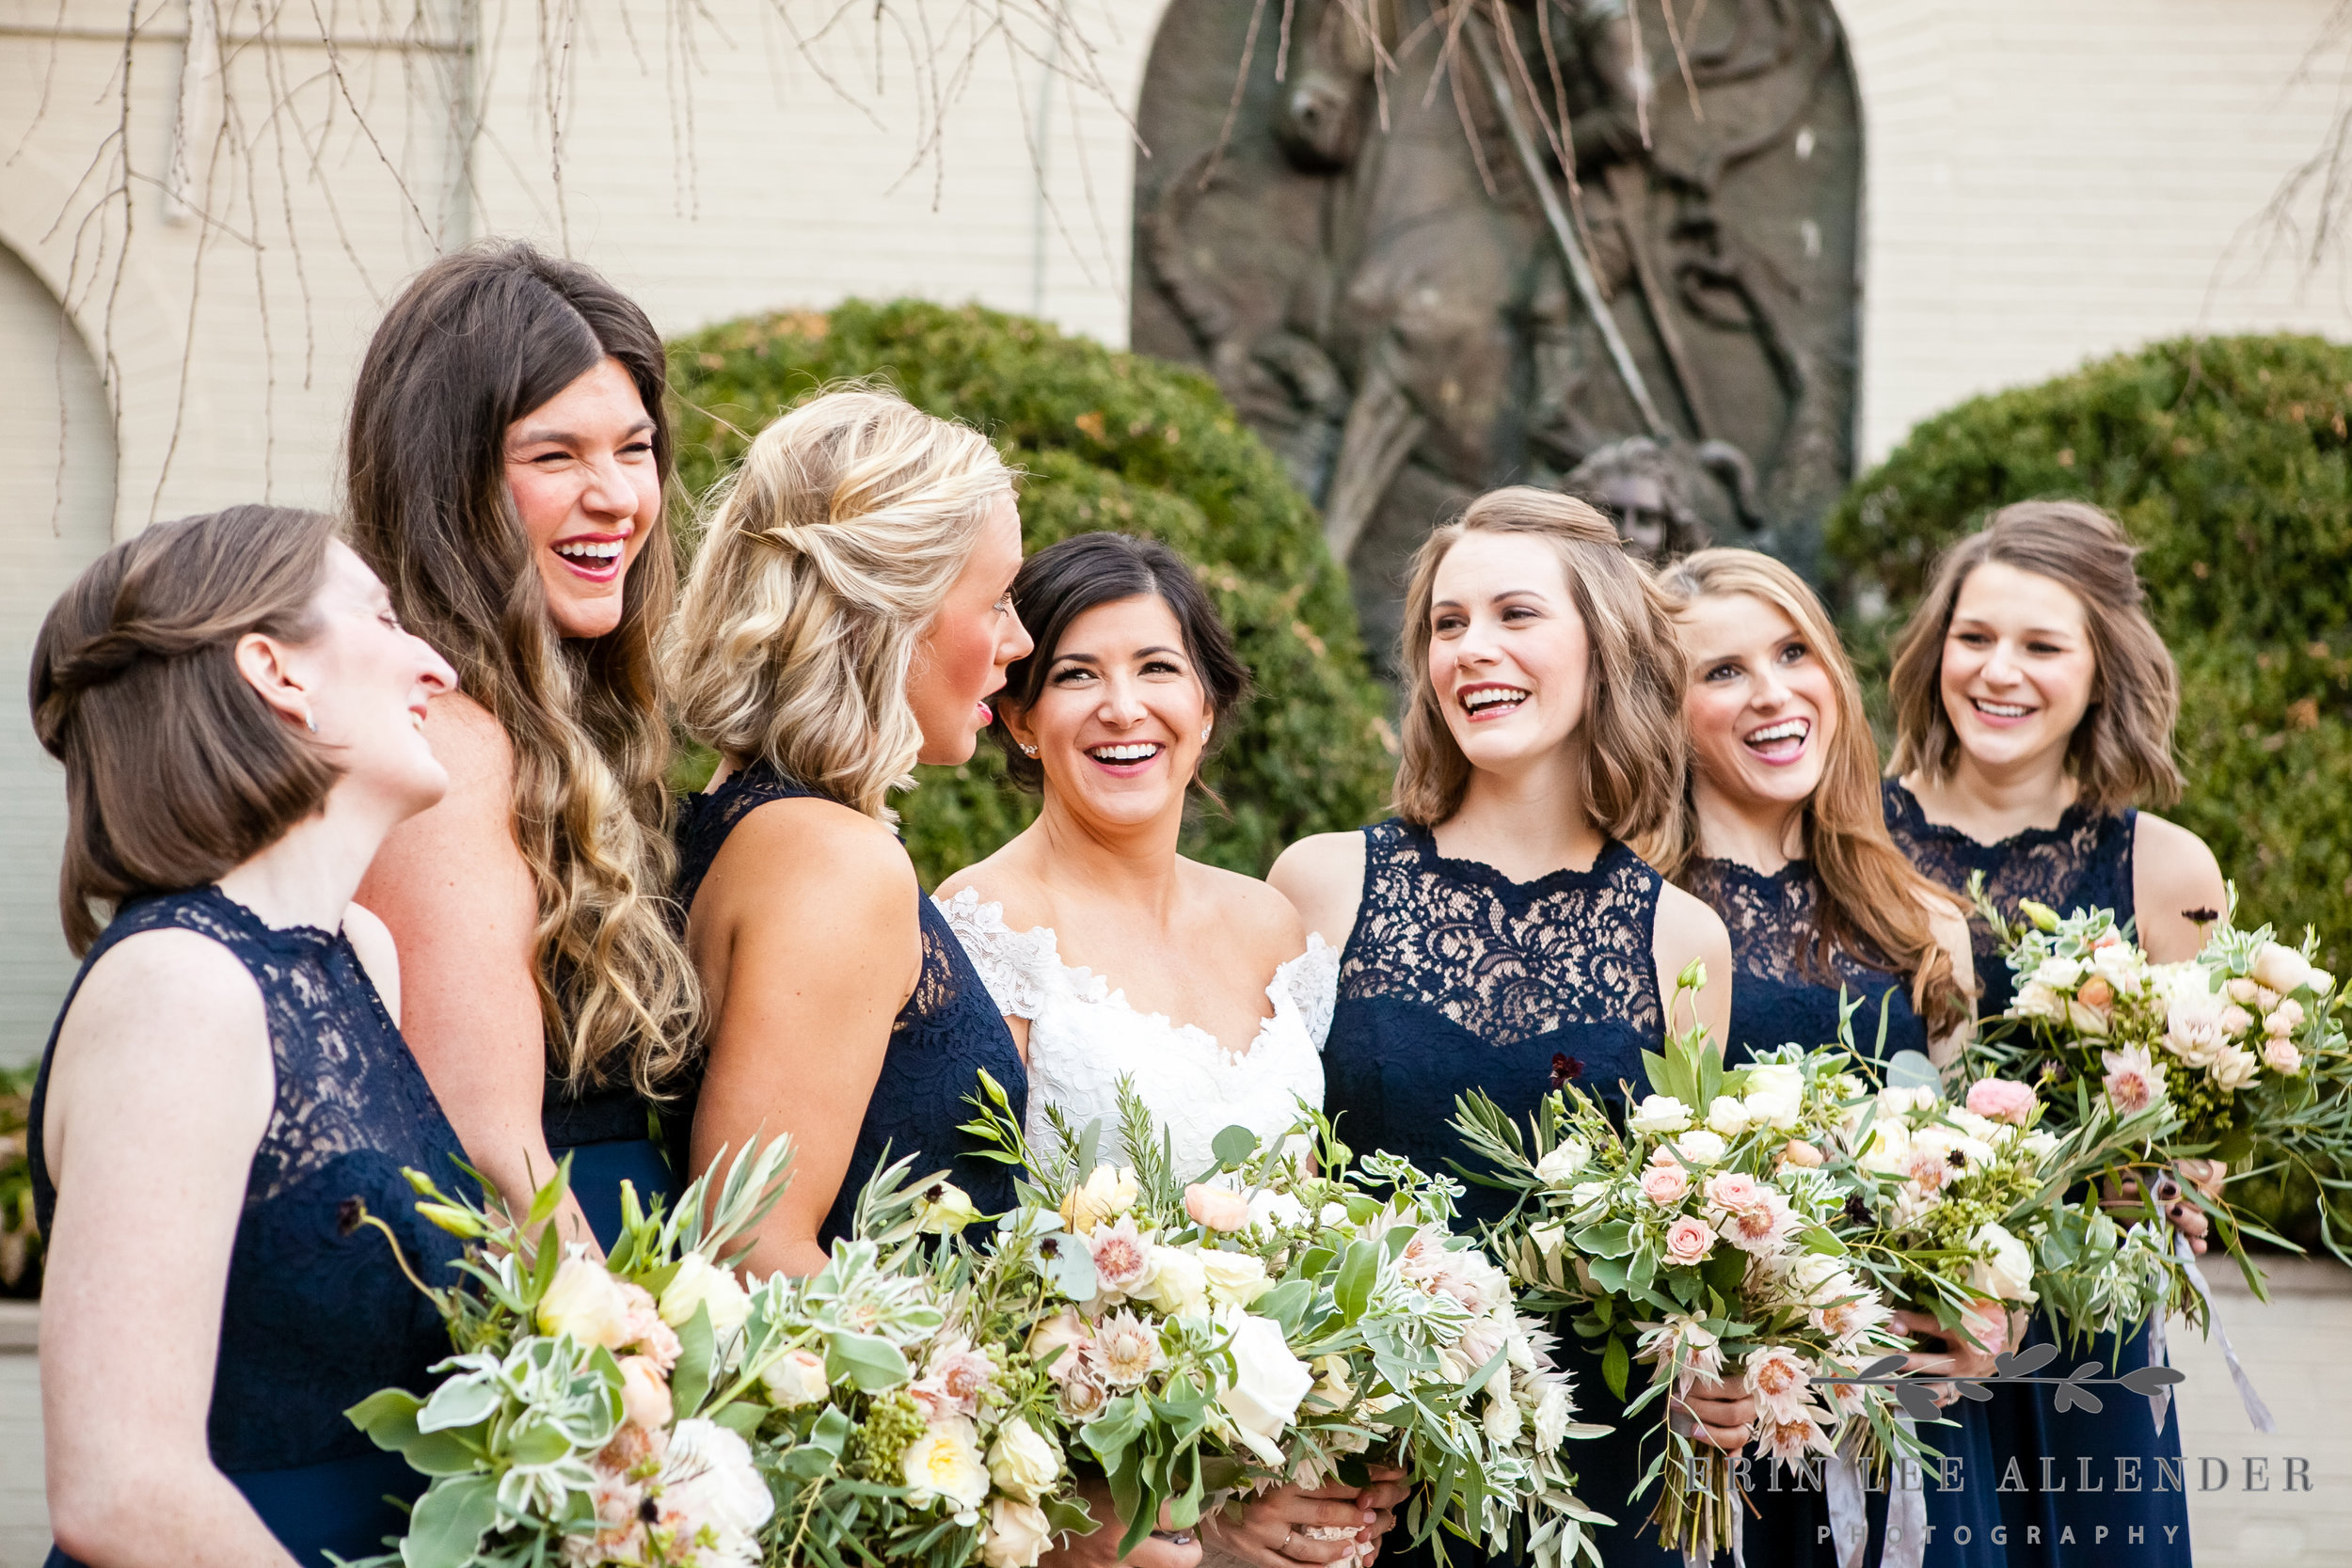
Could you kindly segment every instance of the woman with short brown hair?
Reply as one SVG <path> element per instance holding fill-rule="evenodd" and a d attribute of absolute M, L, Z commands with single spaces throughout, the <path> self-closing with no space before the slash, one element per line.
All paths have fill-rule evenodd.
<path fill-rule="evenodd" d="M 2146 612 L 2132 544 L 2116 519 L 2084 501 L 2041 500 L 2010 504 L 1946 553 L 1899 641 L 1892 681 L 1899 736 L 1883 791 L 1886 821 L 1896 842 L 1929 878 L 1958 894 L 1980 872 L 1987 894 L 2010 920 L 2025 897 L 2066 912 L 2094 907 L 2111 910 L 2158 963 L 2191 958 L 2227 896 L 2215 855 L 2192 832 L 2134 807 L 2134 802 L 2177 800 L 2183 781 L 2170 753 L 2179 693 L 2173 662 Z M 2053 1568 L 2106 1560 L 2098 1540 L 2140 1541 L 2152 1568 L 2188 1564 L 2188 1526 L 2179 1493 L 2151 1491 L 2003 1496 L 2015 1535 L 2038 1529 Z M 2153 1430 L 2140 1421 L 2137 1402 L 2115 1402 L 2102 1414 L 2058 1410 L 2038 1388 L 1996 1403 L 1995 1418 L 2014 1403 L 2014 1435 L 1994 1429 L 1994 1462 L 2073 1456 L 2092 1475 L 2117 1473 L 2120 1461 L 2179 1463 L 2178 1416 Z M 2014 986 L 1986 925 L 1972 920 L 1984 1017 L 2006 1010 Z M 2126 1370 L 2147 1361 L 2144 1336 L 2095 1343 L 2096 1358 Z M 2176 1206 L 2173 1223 L 2202 1251 L 2206 1221 L 2192 1206 Z"/>
<path fill-rule="evenodd" d="M 1662 879 L 1626 842 L 1663 829 L 1679 800 L 1681 656 L 1664 599 L 1602 515 L 1583 501 L 1529 487 L 1486 494 L 1422 546 L 1408 588 L 1402 668 L 1408 685 L 1395 818 L 1355 832 L 1312 836 L 1286 849 L 1269 878 L 1298 908 L 1307 929 L 1342 949 L 1338 1000 L 1325 1053 L 1326 1103 L 1351 1147 L 1402 1153 L 1431 1172 L 1475 1162 L 1447 1123 L 1457 1095 L 1481 1088 L 1517 1120 L 1555 1085 L 1574 1081 L 1613 1101 L 1645 1085 L 1641 1052 L 1660 1050 L 1670 1026 L 1698 1021 L 1720 1041 L 1726 1024 L 1731 954 L 1723 924 L 1702 902 Z M 1634 1425 L 1579 1449 L 1589 1497 L 1627 1522 L 1597 1532 L 1604 1560 L 1632 1562 L 1662 1555 L 1623 1507 L 1641 1473 Z M 1713 1384 L 1689 1401 L 1693 1414 L 1726 1443 L 1743 1442 L 1753 1402 Z M 1597 1359 L 1567 1347 L 1589 1419 L 1613 1419 Z M 1708 970 L 1706 986 L 1670 1020 L 1677 975 L 1696 959 Z M 1500 1216 L 1492 1192 L 1473 1187 L 1463 1207 L 1475 1219 Z"/>
<path fill-rule="evenodd" d="M 27 1132 L 36 1215 L 48 1243 L 40 1351 L 51 1523 L 58 1565 L 286 1565 L 373 1555 L 406 1524 L 386 1495 L 415 1498 L 426 1480 L 351 1426 L 344 1409 L 389 1385 L 426 1393 L 449 1338 L 369 1215 L 382 1220 L 421 1275 L 449 1283 L 459 1243 L 419 1218 L 404 1167 L 452 1180 L 461 1146 L 400 1035 L 399 959 L 381 924 L 351 899 L 387 832 L 442 796 L 448 777 L 421 733 L 427 700 L 454 684 L 449 665 L 393 617 L 384 588 L 318 514 L 249 506 L 150 528 L 88 567 L 51 610 L 36 646 L 30 689 L 36 735 L 64 765 L 70 816 L 60 899 L 69 942 L 84 960 L 40 1064 Z"/>

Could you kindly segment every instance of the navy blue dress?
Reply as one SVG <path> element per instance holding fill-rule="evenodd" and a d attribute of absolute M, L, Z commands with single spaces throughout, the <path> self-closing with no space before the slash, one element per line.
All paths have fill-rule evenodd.
<path fill-rule="evenodd" d="M 609 1251 L 616 1244 L 622 1226 L 621 1184 L 631 1182 L 643 1211 L 658 1196 L 666 1200 L 677 1186 L 662 1147 L 652 1135 L 654 1111 L 635 1090 L 626 1085 L 595 1089 L 575 1097 L 560 1080 L 549 1079 L 543 1097 L 543 1128 L 551 1153 L 559 1160 L 569 1153 L 572 1161 L 570 1188 L 600 1245 Z M 675 1146 L 682 1161 L 684 1148 Z"/>
<path fill-rule="evenodd" d="M 2185 1495 L 2163 1474 L 2183 1475 L 2176 1400 L 2158 1429 L 2146 1401 L 2119 1391 L 2097 1412 L 2056 1410 L 2050 1386 L 2010 1392 L 1997 1387 L 1992 1407 L 1994 1461 L 2006 1473 L 2013 1456 L 2025 1488 L 1999 1497 L 2011 1539 L 2012 1561 L 2059 1568 L 2187 1568 L 2191 1559 Z M 1963 894 L 1972 871 L 1983 872 L 1987 892 L 2007 918 L 2015 919 L 2018 899 L 2032 898 L 2065 914 L 2094 907 L 2110 910 L 2121 925 L 2136 920 L 2133 854 L 2137 812 L 2099 814 L 2070 806 L 2053 830 L 2030 829 L 1993 845 L 1979 843 L 1952 827 L 1928 823 L 1916 799 L 1897 780 L 1882 785 L 1887 824 L 1896 843 L 1931 879 Z M 1988 928 L 1972 915 L 1971 927 L 1983 1019 L 2006 1010 L 2015 991 Z M 2081 1357 L 2124 1371 L 2148 1363 L 2145 1330 L 2125 1338 L 2098 1336 Z M 2047 1327 L 2037 1318 L 2029 1341 L 2047 1338 Z"/>
<path fill-rule="evenodd" d="M 452 1352 L 438 1313 L 401 1272 L 381 1231 L 354 1227 L 357 1202 L 391 1227 L 421 1278 L 447 1284 L 461 1243 L 420 1218 L 402 1167 L 421 1170 L 446 1185 L 458 1178 L 462 1146 L 346 938 L 311 927 L 274 928 L 215 887 L 135 900 L 124 906 L 87 955 L 65 1008 L 92 966 L 123 939 L 162 928 L 189 930 L 225 946 L 252 974 L 263 1000 L 275 1069 L 274 1109 L 253 1158 L 230 1261 L 208 1421 L 210 1457 L 305 1568 L 378 1552 L 407 1525 L 386 1494 L 413 1500 L 427 1482 L 398 1455 L 380 1450 L 344 1417 L 344 1410 L 387 1386 L 429 1392 L 431 1366 Z M 31 1100 L 28 1149 L 38 1222 L 48 1232 L 56 1206 L 43 1145 L 45 1097 L 56 1039 L 54 1028 Z M 48 1568 L 72 1561 L 53 1548 Z"/>
<path fill-rule="evenodd" d="M 1476 1163 L 1451 1127 L 1457 1095 L 1481 1087 L 1508 1114 L 1523 1119 L 1556 1084 L 1574 1082 L 1613 1101 L 1647 1091 L 1640 1052 L 1662 1047 L 1663 1009 L 1657 978 L 1654 927 L 1661 878 L 1622 843 L 1608 841 L 1589 871 L 1564 870 L 1520 884 L 1486 864 L 1440 856 L 1428 831 L 1393 819 L 1365 829 L 1366 868 L 1359 913 L 1342 958 L 1337 1002 L 1325 1053 L 1326 1105 L 1343 1141 L 1357 1150 L 1388 1149 L 1436 1174 Z M 1640 1502 L 1628 1501 L 1643 1467 L 1637 1439 L 1655 1420 L 1649 1411 L 1627 1425 L 1593 1354 L 1562 1324 L 1561 1362 L 1573 1375 L 1581 1419 L 1618 1426 L 1620 1434 L 1573 1445 L 1581 1497 L 1619 1523 L 1597 1532 L 1609 1568 L 1680 1562 L 1661 1549 L 1646 1519 L 1656 1488 Z M 1472 1185 L 1462 1206 L 1470 1220 L 1498 1220 L 1510 1207 L 1495 1190 Z M 1427 1548 L 1397 1551 L 1398 1568 L 1425 1568 L 1434 1556 Z M 1449 1561 L 1475 1566 L 1484 1555 L 1449 1541 Z"/>
<path fill-rule="evenodd" d="M 1684 884 L 1717 911 L 1731 936 L 1734 970 L 1728 1061 L 1736 1064 L 1759 1052 L 1793 1042 L 1808 1049 L 1837 1043 L 1841 1003 L 1860 999 L 1851 1022 L 1855 1048 L 1877 1061 L 1905 1050 L 1927 1053 L 1929 1031 L 1911 1001 L 1908 977 L 1895 973 L 1882 954 L 1862 958 L 1837 946 L 1824 963 L 1820 953 L 1821 884 L 1810 861 L 1799 859 L 1770 876 L 1728 860 L 1695 860 Z M 2000 1519 L 1987 1412 L 1979 1402 L 1958 1402 L 1943 1413 L 1955 1424 L 1925 1427 L 1921 1434 L 1947 1463 L 1919 1476 L 1931 1531 L 1922 1561 L 1936 1568 L 1996 1568 L 2007 1560 L 1995 1537 Z M 1787 1472 L 1759 1482 L 1752 1496 L 1760 1514 L 1748 1530 L 1745 1558 L 1751 1568 L 1832 1560 L 1822 1532 L 1829 1517 L 1823 1496 Z M 1874 1562 L 1884 1549 L 1885 1500 L 1883 1493 L 1869 1497 Z"/>
<path fill-rule="evenodd" d="M 864 1116 L 847 1171 L 818 1237 L 822 1246 L 850 1232 L 859 1196 L 875 1169 L 911 1154 L 919 1155 L 913 1171 L 918 1175 L 943 1167 L 983 1213 L 999 1213 L 1014 1206 L 1014 1169 L 983 1156 L 981 1145 L 959 1129 L 974 1116 L 966 1099 L 977 1091 L 983 1069 L 1006 1089 L 1016 1122 L 1025 1117 L 1027 1080 L 1021 1055 L 996 1006 L 936 904 L 918 898 L 923 963 L 914 992 L 897 1017 L 877 1084 Z M 758 807 L 777 800 L 822 797 L 762 760 L 733 775 L 714 792 L 688 798 L 681 826 L 680 905 L 688 911 L 732 829 Z"/>

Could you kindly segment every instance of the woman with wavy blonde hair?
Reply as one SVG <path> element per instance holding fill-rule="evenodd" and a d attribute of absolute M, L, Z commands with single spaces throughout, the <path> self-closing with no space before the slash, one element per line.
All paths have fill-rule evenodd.
<path fill-rule="evenodd" d="M 667 1188 L 669 1172 L 648 1132 L 646 1101 L 669 1095 L 693 1041 L 694 977 L 667 914 L 670 733 L 660 701 L 655 644 L 676 588 L 664 494 L 672 472 L 662 343 L 643 310 L 591 270 L 518 245 L 490 245 L 446 256 L 415 277 L 380 325 L 361 364 L 347 438 L 350 542 L 385 582 L 403 619 L 452 661 L 461 686 L 431 704 L 425 733 L 453 776 L 446 800 L 390 833 L 360 895 L 392 930 L 409 972 L 407 1035 L 475 1163 L 512 1204 L 525 1205 L 561 1149 L 574 1159 L 563 1227 L 577 1240 L 617 1233 L 624 1179 L 645 1196 Z"/>
<path fill-rule="evenodd" d="M 918 1173 L 943 1169 L 985 1212 L 1012 1206 L 1010 1172 L 982 1157 L 960 1130 L 982 1070 L 1005 1085 L 1017 1117 L 1025 1110 L 1026 1076 L 1014 1039 L 893 832 L 887 794 L 912 785 L 913 766 L 968 761 L 1009 666 L 1032 647 L 1009 598 L 1022 550 L 1012 476 L 985 437 L 879 391 L 848 388 L 815 397 L 767 426 L 714 496 L 667 655 L 682 729 L 723 759 L 708 789 L 687 804 L 679 893 L 707 999 L 707 1063 L 691 1140 L 695 1168 L 754 1136 L 791 1135 L 799 1150 L 792 1187 L 758 1228 L 746 1265 L 755 1273 L 813 1274 L 850 1225 L 863 1186 L 883 1161 L 912 1156 Z"/>
<path fill-rule="evenodd" d="M 1601 514 L 1576 499 L 1521 486 L 1486 494 L 1421 546 L 1408 586 L 1401 667 L 1408 683 L 1396 817 L 1353 833 L 1318 834 L 1286 849 L 1270 876 L 1312 931 L 1342 949 L 1338 1000 L 1325 1052 L 1327 1103 L 1351 1147 L 1403 1153 L 1429 1171 L 1475 1161 L 1446 1123 L 1457 1095 L 1481 1088 L 1517 1120 L 1571 1080 L 1612 1100 L 1644 1089 L 1643 1050 L 1660 1050 L 1670 1024 L 1698 1020 L 1720 1040 L 1728 1012 L 1730 945 L 1715 913 L 1640 860 L 1627 842 L 1660 831 L 1679 799 L 1681 655 L 1664 599 Z M 1579 1450 L 1591 1497 L 1629 1522 L 1597 1531 L 1601 1558 L 1614 1564 L 1663 1557 L 1619 1506 L 1642 1473 L 1634 1421 Z M 1754 1404 L 1726 1385 L 1701 1384 L 1687 1402 L 1690 1415 L 1724 1447 L 1742 1442 Z M 1590 1419 L 1613 1420 L 1597 1358 L 1565 1346 Z M 1677 977 L 1696 959 L 1708 970 L 1705 987 L 1670 1021 Z M 1463 1207 L 1477 1219 L 1500 1214 L 1492 1191 L 1473 1188 Z"/>

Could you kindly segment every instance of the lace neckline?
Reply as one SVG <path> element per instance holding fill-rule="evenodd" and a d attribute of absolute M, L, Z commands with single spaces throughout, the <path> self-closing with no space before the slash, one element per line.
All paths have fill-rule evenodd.
<path fill-rule="evenodd" d="M 1811 879 L 1814 876 L 1814 868 L 1809 857 L 1795 857 L 1787 862 L 1779 871 L 1767 873 L 1732 859 L 1700 856 L 1693 863 L 1717 878 L 1736 878 L 1761 885 L 1776 887 Z"/>
<path fill-rule="evenodd" d="M 2078 800 L 2066 807 L 2055 827 L 2028 827 L 1995 841 L 1980 840 L 1957 826 L 1933 822 L 1925 816 L 1923 805 L 1899 779 L 1884 780 L 1885 796 L 1895 803 L 1899 826 L 1918 837 L 1940 838 L 1983 851 L 2010 851 L 2065 842 L 2099 816 Z"/>
<path fill-rule="evenodd" d="M 342 932 L 303 923 L 274 927 L 250 907 L 236 899 L 215 882 L 194 892 L 195 899 L 213 908 L 218 914 L 260 942 L 290 944 L 296 947 L 321 951 L 333 948 L 342 941 Z"/>
<path fill-rule="evenodd" d="M 1533 899 L 1559 891 L 1599 888 L 1608 885 L 1621 861 L 1633 855 L 1629 847 L 1615 838 L 1604 835 L 1603 845 L 1589 869 L 1563 867 L 1521 882 L 1486 862 L 1445 855 L 1437 846 L 1433 830 L 1399 818 L 1400 825 L 1420 854 L 1436 868 L 1453 879 L 1483 886 L 1511 899 Z"/>
<path fill-rule="evenodd" d="M 1318 933 L 1309 935 L 1307 949 L 1278 966 L 1263 993 L 1276 1010 L 1261 1021 L 1248 1044 L 1237 1050 L 1225 1047 L 1216 1035 L 1196 1023 L 1173 1022 L 1166 1013 L 1136 1008 L 1121 988 L 1113 989 L 1107 976 L 1061 959 L 1055 928 L 1041 925 L 1015 933 L 1004 920 L 1002 901 L 981 902 L 977 889 L 967 887 L 947 900 L 933 899 L 955 919 L 959 929 L 972 928 L 998 940 L 1016 942 L 1025 948 L 1024 968 L 1031 974 L 1051 976 L 1059 983 L 1053 988 L 1077 1001 L 1105 1006 L 1235 1064 L 1251 1060 L 1269 1035 L 1289 1019 L 1305 1019 L 1288 982 L 1294 973 L 1315 962 L 1336 963 L 1336 953 Z"/>

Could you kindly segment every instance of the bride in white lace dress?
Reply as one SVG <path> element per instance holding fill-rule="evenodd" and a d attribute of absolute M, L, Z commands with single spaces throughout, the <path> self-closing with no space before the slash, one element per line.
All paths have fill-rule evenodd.
<path fill-rule="evenodd" d="M 1333 1006 L 1338 953 L 1305 930 L 1290 902 L 1264 883 L 1177 854 L 1186 800 L 1216 726 L 1248 690 L 1248 675 L 1189 568 L 1165 546 L 1115 534 L 1085 534 L 1050 547 L 1025 563 L 1012 594 L 1037 649 L 1009 670 L 994 725 L 1015 781 L 1043 796 L 1039 819 L 994 855 L 947 879 L 938 900 L 1024 1050 L 1029 1071 L 1028 1128 L 1033 1143 L 1053 1148 L 1042 1108 L 1054 1104 L 1074 1129 L 1101 1120 L 1105 1157 L 1118 1158 L 1118 1087 L 1131 1081 L 1172 1146 L 1177 1173 L 1189 1177 L 1212 1165 L 1215 1134 L 1238 1123 L 1265 1137 L 1293 1123 L 1300 1100 L 1320 1108 L 1324 1086 L 1320 1053 Z M 1375 1547 L 1403 1489 L 1382 1481 L 1367 1490 L 1280 1488 L 1254 1499 L 1238 1517 L 1204 1520 L 1204 1544 L 1260 1568 L 1309 1568 Z"/>

